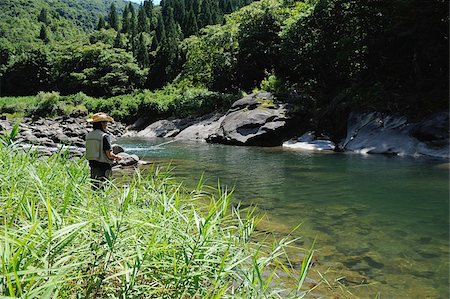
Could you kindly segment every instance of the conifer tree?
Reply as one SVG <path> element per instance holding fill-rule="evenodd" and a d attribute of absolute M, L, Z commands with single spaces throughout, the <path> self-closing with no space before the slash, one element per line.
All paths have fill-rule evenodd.
<path fill-rule="evenodd" d="M 45 24 L 42 24 L 40 29 L 39 38 L 40 39 L 45 43 L 46 43 L 46 44 L 50 42 L 50 40 L 47 32 L 47 28 Z"/>
<path fill-rule="evenodd" d="M 116 48 L 124 48 L 125 45 L 124 44 L 122 39 L 122 35 L 120 31 L 118 31 L 115 38 L 113 47 Z"/>
<path fill-rule="evenodd" d="M 110 9 L 108 21 L 109 22 L 109 26 L 117 31 L 119 29 L 119 25 L 117 12 L 114 3 L 112 3 Z"/>
<path fill-rule="evenodd" d="M 156 29 L 156 37 L 159 43 L 161 43 L 162 40 L 165 39 L 166 35 L 165 30 L 165 25 L 161 14 L 158 14 L 158 19 Z"/>
<path fill-rule="evenodd" d="M 150 24 L 151 22 L 151 21 L 153 14 L 153 2 L 150 0 L 145 0 L 143 4 L 144 8 L 148 18 L 150 19 Z"/>
<path fill-rule="evenodd" d="M 217 24 L 222 22 L 223 15 L 220 10 L 218 1 L 216 0 L 209 0 L 210 2 L 210 8 L 211 12 L 212 22 L 211 24 Z"/>
<path fill-rule="evenodd" d="M 97 26 L 97 30 L 100 30 L 106 27 L 106 24 L 104 19 L 103 16 L 99 16 L 99 18 Z"/>
<path fill-rule="evenodd" d="M 122 33 L 129 33 L 130 27 L 130 17 L 129 15 L 130 13 L 128 5 L 124 8 L 122 16 L 122 30 L 121 28 Z"/>
<path fill-rule="evenodd" d="M 50 23 L 50 21 L 48 17 L 48 13 L 46 9 L 44 8 L 42 8 L 38 17 L 38 21 L 44 23 L 45 25 L 49 25 Z"/>
<path fill-rule="evenodd" d="M 150 24 L 144 7 L 142 5 L 139 9 L 138 15 L 137 30 L 139 33 L 144 32 L 150 33 Z"/>
<path fill-rule="evenodd" d="M 193 10 L 191 8 L 186 19 L 185 26 L 184 24 L 185 32 L 185 37 L 198 34 L 198 29 L 197 20 Z"/>
<path fill-rule="evenodd" d="M 130 2 L 129 8 L 130 14 L 130 27 L 129 34 L 133 37 L 135 37 L 137 34 L 137 30 L 136 13 L 134 7 L 133 7 Z"/>
<path fill-rule="evenodd" d="M 199 0 L 190 0 L 192 4 L 192 8 L 195 16 L 196 16 L 197 20 L 198 21 L 200 9 L 200 5 Z M 190 7 L 189 5 L 188 7 Z"/>
<path fill-rule="evenodd" d="M 204 27 L 208 25 L 213 24 L 213 18 L 211 10 L 211 2 L 208 0 L 203 0 L 201 4 L 200 12 L 199 17 L 199 22 L 201 27 Z"/>
<path fill-rule="evenodd" d="M 184 0 L 173 0 L 172 9 L 173 7 L 174 21 L 177 23 L 181 25 L 184 25 L 186 21 L 186 10 Z"/>
<path fill-rule="evenodd" d="M 137 41 L 136 52 L 136 58 L 139 63 L 142 67 L 148 67 L 149 65 L 149 56 L 147 47 L 147 43 L 146 43 L 144 34 L 145 33 L 141 32 Z"/>

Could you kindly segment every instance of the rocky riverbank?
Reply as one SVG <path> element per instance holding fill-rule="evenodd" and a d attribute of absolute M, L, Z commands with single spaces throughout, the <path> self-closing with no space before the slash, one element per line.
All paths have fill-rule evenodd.
<path fill-rule="evenodd" d="M 9 133 L 17 122 L 18 126 L 18 133 L 14 140 L 14 145 L 18 148 L 28 151 L 37 151 L 40 155 L 47 156 L 53 153 L 62 151 L 67 152 L 70 156 L 81 157 L 85 151 L 85 136 L 92 128 L 92 124 L 86 121 L 85 117 L 75 117 L 64 116 L 51 119 L 38 119 L 24 118 L 20 120 L 10 120 L 5 117 L 0 118 L 0 129 Z M 146 162 L 140 161 L 139 157 L 125 153 L 123 148 L 117 145 L 113 145 L 113 151 L 123 158 L 117 166 L 129 166 L 137 164 L 145 164 Z M 108 130 L 112 136 L 113 140 L 123 135 L 126 126 L 118 122 L 109 124 Z"/>
<path fill-rule="evenodd" d="M 419 122 L 409 122 L 406 117 L 390 115 L 376 112 L 364 113 L 350 113 L 347 124 L 347 135 L 340 140 L 333 142 L 324 134 L 317 134 L 300 125 L 292 106 L 282 103 L 278 103 L 270 93 L 257 93 L 245 97 L 235 102 L 225 114 L 211 114 L 196 118 L 174 119 L 160 120 L 142 128 L 143 119 L 128 127 L 124 136 L 148 138 L 160 137 L 228 144 L 238 145 L 279 146 L 295 150 L 318 151 L 344 151 L 365 154 L 388 154 L 408 156 L 428 156 L 449 159 L 449 112 L 443 112 L 435 114 Z"/>
<path fill-rule="evenodd" d="M 277 102 L 272 94 L 263 92 L 249 95 L 235 102 L 225 114 L 214 113 L 195 118 L 191 117 L 182 119 L 166 119 L 147 124 L 145 118 L 138 119 L 135 123 L 127 127 L 120 123 L 114 123 L 109 126 L 110 133 L 115 137 L 129 137 L 152 138 L 158 137 L 237 145 L 266 146 L 282 146 L 289 149 L 308 151 L 344 151 L 365 154 L 388 154 L 408 156 L 428 156 L 449 159 L 449 112 L 437 113 L 419 122 L 409 122 L 406 117 L 383 114 L 378 112 L 362 113 L 350 113 L 347 124 L 347 133 L 341 140 L 332 142 L 326 135 L 308 131 L 308 125 L 302 125 L 292 105 Z M 16 140 L 17 145 L 25 149 L 36 149 L 45 155 L 63 149 L 75 156 L 81 156 L 84 152 L 84 136 L 92 127 L 82 116 L 73 117 L 64 116 L 51 119 L 35 119 L 24 118 L 19 125 L 19 133 Z M 10 131 L 14 122 L 3 117 L 0 121 L 0 129 Z"/>

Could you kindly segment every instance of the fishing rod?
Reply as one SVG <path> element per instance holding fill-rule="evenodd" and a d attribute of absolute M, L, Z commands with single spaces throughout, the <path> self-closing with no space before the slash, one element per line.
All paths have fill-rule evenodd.
<path fill-rule="evenodd" d="M 158 148 L 174 142 L 178 140 L 174 139 L 172 140 L 170 140 L 166 142 L 160 143 L 156 145 L 149 146 L 141 155 L 141 156 L 145 156 L 151 151 Z"/>

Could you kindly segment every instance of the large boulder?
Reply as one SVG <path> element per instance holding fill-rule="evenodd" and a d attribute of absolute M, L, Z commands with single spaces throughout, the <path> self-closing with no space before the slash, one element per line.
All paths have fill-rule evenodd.
<path fill-rule="evenodd" d="M 348 122 L 347 135 L 345 140 L 342 145 L 344 150 L 362 153 L 376 153 L 415 156 L 423 155 L 436 157 L 449 158 L 448 117 L 441 113 L 431 117 L 419 123 L 409 123 L 406 117 L 400 116 L 387 115 L 376 112 L 369 113 L 351 113 Z"/>
<path fill-rule="evenodd" d="M 121 160 L 118 160 L 118 164 L 122 166 L 130 166 L 134 165 L 138 163 L 140 159 L 139 158 L 137 155 L 131 155 L 124 152 L 116 154 L 121 157 Z"/>
<path fill-rule="evenodd" d="M 149 138 L 162 137 L 166 138 L 173 137 L 183 130 L 187 127 L 193 124 L 193 119 L 189 118 L 184 119 L 162 120 L 153 123 L 148 126 L 143 130 L 138 132 L 135 136 L 138 137 Z"/>
<path fill-rule="evenodd" d="M 175 138 L 179 140 L 191 140 L 204 141 L 214 134 L 216 134 L 221 124 L 225 117 L 219 114 L 207 115 L 200 118 L 192 125 L 186 128 L 179 133 Z"/>
<path fill-rule="evenodd" d="M 286 131 L 289 119 L 287 115 L 288 110 L 286 104 L 277 103 L 271 93 L 259 93 L 252 94 L 239 100 L 234 103 L 221 122 L 217 132 L 209 137 L 206 141 L 227 144 L 244 145 L 274 146 L 279 145 L 286 136 Z"/>

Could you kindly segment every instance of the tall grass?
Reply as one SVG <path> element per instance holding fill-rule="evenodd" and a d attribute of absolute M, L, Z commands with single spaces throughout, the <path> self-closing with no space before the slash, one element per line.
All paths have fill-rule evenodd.
<path fill-rule="evenodd" d="M 39 158 L 37 154 L 17 151 L 12 147 L 0 147 L 0 255 L 1 259 L 0 278 L 0 295 L 8 297 L 35 298 L 255 298 L 303 297 L 307 292 L 301 288 L 311 257 L 307 255 L 300 269 L 289 269 L 284 258 L 284 248 L 293 241 L 286 238 L 268 247 L 252 244 L 252 235 L 255 223 L 252 210 L 244 212 L 230 206 L 230 193 L 218 187 L 213 193 L 199 183 L 198 189 L 187 192 L 164 171 L 155 168 L 146 175 L 137 172 L 122 185 L 109 182 L 102 191 L 93 191 L 89 183 L 87 164 L 84 160 L 67 159 L 63 152 L 47 158 Z M 281 270 L 289 278 L 292 288 L 283 287 L 275 281 Z"/>

